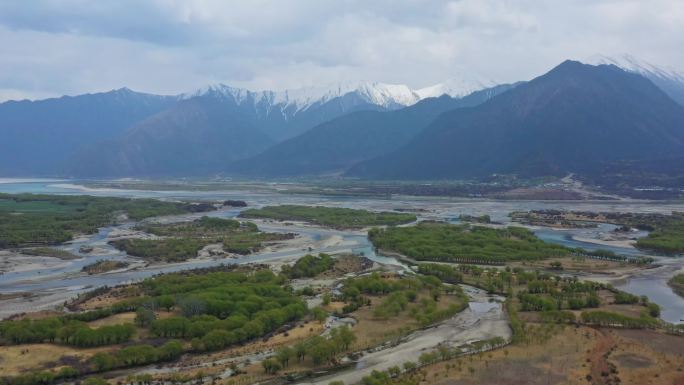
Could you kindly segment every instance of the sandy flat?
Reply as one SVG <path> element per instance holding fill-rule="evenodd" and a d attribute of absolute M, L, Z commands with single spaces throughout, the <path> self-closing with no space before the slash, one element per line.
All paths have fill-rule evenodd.
<path fill-rule="evenodd" d="M 41 256 L 31 256 L 18 253 L 8 250 L 0 250 L 0 272 L 4 273 L 19 272 L 44 269 L 53 269 L 62 268 L 70 264 L 70 262 L 58 258 Z"/>
<path fill-rule="evenodd" d="M 596 244 L 601 245 L 618 247 L 627 248 L 633 248 L 636 243 L 636 240 L 626 239 L 616 240 L 600 239 L 587 237 L 573 236 L 572 238 L 577 241 Z"/>

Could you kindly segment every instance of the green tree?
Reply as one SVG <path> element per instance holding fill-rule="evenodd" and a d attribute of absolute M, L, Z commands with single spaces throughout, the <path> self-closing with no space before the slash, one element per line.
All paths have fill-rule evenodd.
<path fill-rule="evenodd" d="M 312 315 L 314 319 L 320 323 L 323 323 L 326 319 L 328 315 L 328 314 L 325 310 L 320 307 L 315 307 L 312 311 Z"/>
<path fill-rule="evenodd" d="M 139 307 L 136 311 L 135 323 L 137 326 L 145 328 L 150 326 L 156 319 L 155 313 L 151 310 L 144 307 Z"/>
<path fill-rule="evenodd" d="M 295 352 L 293 348 L 287 346 L 282 348 L 278 351 L 276 355 L 277 359 L 279 362 L 283 367 L 287 367 L 289 365 L 289 361 L 295 354 Z"/>
<path fill-rule="evenodd" d="M 281 369 L 281 365 L 276 360 L 272 359 L 269 358 L 262 361 L 262 367 L 264 368 L 264 372 L 268 374 L 272 374 L 276 373 Z"/>
<path fill-rule="evenodd" d="M 295 354 L 299 362 L 300 361 L 304 359 L 304 358 L 307 354 L 307 350 L 308 348 L 306 344 L 302 342 L 298 342 L 300 343 L 295 344 L 294 349 Z"/>

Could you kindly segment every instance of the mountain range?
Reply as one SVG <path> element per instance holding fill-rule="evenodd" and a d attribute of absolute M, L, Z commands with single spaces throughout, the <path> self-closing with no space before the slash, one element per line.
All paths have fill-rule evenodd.
<path fill-rule="evenodd" d="M 495 174 L 514 174 L 530 177 L 589 173 L 607 163 L 625 159 L 644 161 L 679 156 L 684 150 L 684 106 L 677 103 L 645 77 L 625 71 L 613 65 L 593 66 L 574 61 L 566 61 L 545 74 L 474 107 L 457 109 L 443 114 L 400 149 L 353 166 L 346 175 L 368 178 L 399 179 L 455 179 L 479 177 Z"/>
<path fill-rule="evenodd" d="M 0 176 L 63 176 L 94 177 L 197 176 L 224 175 L 270 177 L 329 175 L 379 179 L 435 179 L 476 178 L 498 173 L 526 176 L 563 175 L 570 172 L 597 175 L 597 170 L 615 170 L 615 165 L 649 163 L 648 170 L 683 152 L 684 77 L 676 71 L 642 62 L 628 55 L 607 57 L 596 55 L 582 62 L 566 61 L 546 74 L 527 82 L 501 84 L 472 75 L 462 75 L 435 86 L 413 89 L 405 85 L 374 83 L 345 83 L 283 91 L 254 91 L 218 84 L 185 94 L 164 96 L 141 93 L 124 88 L 115 91 L 34 101 L 13 101 L 0 103 Z"/>
<path fill-rule="evenodd" d="M 430 97 L 406 108 L 390 111 L 361 111 L 348 114 L 321 124 L 298 136 L 282 142 L 253 157 L 238 161 L 229 166 L 228 172 L 238 175 L 268 177 L 281 176 L 295 176 L 339 173 L 358 163 L 395 150 L 411 140 L 417 133 L 442 113 L 457 108 L 477 105 L 515 86 L 513 85 L 501 85 L 474 92 L 461 98 L 455 98 L 445 94 L 439 97 Z"/>
<path fill-rule="evenodd" d="M 0 104 L 0 171 L 0 175 L 55 175 L 63 173 L 64 162 L 67 157 L 86 145 L 113 138 L 123 134 L 130 126 L 141 120 L 172 107 L 177 101 L 176 97 L 161 96 L 134 92 L 126 88 L 108 92 L 56 98 L 37 101 L 9 101 Z"/>
<path fill-rule="evenodd" d="M 423 89 L 413 90 L 406 86 L 380 83 L 348 83 L 292 90 L 256 92 L 219 84 L 181 95 L 164 96 L 141 93 L 125 88 L 103 93 L 61 97 L 37 101 L 10 101 L 0 104 L 0 175 L 121 176 L 211 174 L 223 171 L 227 162 L 257 154 L 270 145 L 300 134 L 317 125 L 343 115 L 358 111 L 390 111 L 412 105 L 437 93 L 463 95 L 492 82 L 474 78 L 470 80 L 451 81 Z M 189 151 L 193 144 L 201 152 Z"/>

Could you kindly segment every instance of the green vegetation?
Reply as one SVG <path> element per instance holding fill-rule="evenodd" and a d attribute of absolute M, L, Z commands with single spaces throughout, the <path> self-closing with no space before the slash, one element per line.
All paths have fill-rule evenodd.
<path fill-rule="evenodd" d="M 110 271 L 115 270 L 126 268 L 129 264 L 127 262 L 121 261 L 103 260 L 99 260 L 91 264 L 87 265 L 82 268 L 82 271 L 91 274 L 98 274 Z"/>
<path fill-rule="evenodd" d="M 123 239 L 110 242 L 113 246 L 130 254 L 147 260 L 171 262 L 179 262 L 196 257 L 199 250 L 210 244 L 221 243 L 224 251 L 239 254 L 248 254 L 261 248 L 263 242 L 279 240 L 292 238 L 293 234 L 266 233 L 260 232 L 255 224 L 247 222 L 243 223 L 230 219 L 203 217 L 192 222 L 161 225 L 157 224 L 138 227 L 143 231 L 153 234 L 166 237 L 161 239 Z"/>
<path fill-rule="evenodd" d="M 103 372 L 118 368 L 123 368 L 173 360 L 179 357 L 184 351 L 181 342 L 175 340 L 171 340 L 158 347 L 146 344 L 133 345 L 122 348 L 114 353 L 102 352 L 96 354 L 88 360 L 92 371 Z"/>
<path fill-rule="evenodd" d="M 191 273 L 177 273 L 147 279 L 139 285 L 143 295 L 117 303 L 110 308 L 84 313 L 79 313 L 33 320 L 0 321 L 0 339 L 3 344 L 57 343 L 82 347 L 88 347 L 119 344 L 130 340 L 139 328 L 148 328 L 150 336 L 163 339 L 180 338 L 190 341 L 193 351 L 219 350 L 233 344 L 242 343 L 262 336 L 273 331 L 287 323 L 302 318 L 307 312 L 306 304 L 283 286 L 285 280 L 268 270 L 260 270 L 252 273 L 227 272 Z M 114 352 L 102 352 L 91 358 L 89 364 L 96 371 L 163 361 L 175 358 L 185 350 L 179 342 L 169 341 L 164 345 L 156 348 L 149 345 L 131 345 Z M 136 311 L 136 325 L 128 324 L 104 326 L 94 329 L 84 323 L 123 311 Z M 149 308 L 177 309 L 180 315 L 156 320 Z"/>
<path fill-rule="evenodd" d="M 317 275 L 330 269 L 334 264 L 334 260 L 327 254 L 322 253 L 317 256 L 307 255 L 297 260 L 293 266 L 284 265 L 282 269 L 282 273 L 289 278 L 315 277 Z"/>
<path fill-rule="evenodd" d="M 640 265 L 648 264 L 652 263 L 654 259 L 650 257 L 632 257 L 625 255 L 621 255 L 617 254 L 612 251 L 603 249 L 597 249 L 592 251 L 588 251 L 582 248 L 574 248 L 574 254 L 579 257 L 586 257 L 594 259 L 605 260 L 619 262 L 625 262 Z"/>
<path fill-rule="evenodd" d="M 438 278 L 443 282 L 454 284 L 458 284 L 463 282 L 463 274 L 455 267 L 441 264 L 427 263 L 423 263 L 418 265 L 418 272 L 421 274 L 434 276 Z"/>
<path fill-rule="evenodd" d="M 570 311 L 592 308 L 599 308 L 604 302 L 600 297 L 599 291 L 609 292 L 613 294 L 613 303 L 617 305 L 638 305 L 644 308 L 639 318 L 630 317 L 623 314 L 599 310 L 582 313 L 581 322 L 607 326 L 614 325 L 628 327 L 650 327 L 659 324 L 657 318 L 660 314 L 660 309 L 658 305 L 649 301 L 647 297 L 643 296 L 639 297 L 616 289 L 610 285 L 587 281 L 578 281 L 576 277 L 563 277 L 537 272 L 525 272 L 517 269 L 513 277 L 516 285 L 509 287 L 508 311 L 515 340 L 524 340 L 524 325 L 520 320 L 517 314 L 518 310 L 525 312 L 532 311 L 540 311 L 541 321 L 555 323 L 573 323 L 577 321 L 575 315 Z M 516 337 L 516 332 L 522 336 Z"/>
<path fill-rule="evenodd" d="M 0 235 L 0 248 L 15 247 L 30 245 L 46 245 L 62 243 L 72 239 L 76 234 L 97 232 L 97 228 L 113 223 L 119 215 L 124 215 L 131 219 L 138 220 L 154 216 L 180 214 L 188 212 L 212 210 L 213 206 L 205 204 L 193 204 L 161 201 L 152 199 L 131 199 L 108 197 L 44 195 L 22 194 L 0 194 Z"/>
<path fill-rule="evenodd" d="M 565 323 L 575 323 L 576 319 L 575 315 L 572 311 L 564 310 L 549 310 L 541 312 L 541 320 L 544 322 L 556 323 L 560 324 Z"/>
<path fill-rule="evenodd" d="M 57 317 L 35 320 L 5 321 L 0 322 L 0 336 L 4 344 L 19 344 L 49 342 L 55 342 L 80 347 L 90 347 L 116 344 L 128 341 L 135 333 L 135 327 L 129 324 L 106 326 L 95 329 L 88 327 L 84 322 Z"/>
<path fill-rule="evenodd" d="M 636 245 L 639 248 L 670 254 L 677 254 L 684 253 L 684 214 L 678 213 L 659 223 L 654 231 L 650 232 L 648 236 L 638 239 Z"/>
<path fill-rule="evenodd" d="M 160 301 L 172 301 L 173 304 L 165 303 L 162 307 L 178 307 L 182 316 L 156 320 L 151 323 L 150 330 L 153 334 L 162 337 L 188 338 L 193 339 L 194 350 L 216 350 L 235 343 L 240 343 L 263 335 L 276 329 L 286 323 L 301 318 L 306 312 L 306 305 L 296 296 L 283 288 L 284 280 L 268 270 L 261 270 L 253 274 L 219 272 L 198 276 L 182 274 L 171 274 L 144 281 L 142 286 L 154 302 L 162 305 Z"/>
<path fill-rule="evenodd" d="M 446 318 L 463 310 L 467 305 L 467 298 L 459 286 L 446 286 L 435 276 L 418 276 L 414 278 L 388 279 L 382 278 L 377 272 L 366 276 L 347 279 L 342 290 L 342 299 L 348 303 L 343 309 L 344 312 L 351 312 L 371 302 L 362 295 L 386 295 L 382 302 L 375 307 L 373 314 L 377 319 L 390 319 L 406 311 L 422 325 L 425 326 Z M 453 304 L 446 308 L 439 309 L 437 302 L 443 293 L 454 295 L 461 297 L 461 306 Z M 430 293 L 428 297 L 418 298 L 421 291 Z"/>
<path fill-rule="evenodd" d="M 122 239 L 109 242 L 118 249 L 125 251 L 127 254 L 148 260 L 170 262 L 179 262 L 196 257 L 199 250 L 208 244 L 200 240 L 192 239 L 174 239 Z"/>
<path fill-rule="evenodd" d="M 638 318 L 624 315 L 612 312 L 602 311 L 586 311 L 581 313 L 581 318 L 583 322 L 595 325 L 616 327 L 637 328 L 653 328 L 658 325 L 658 321 L 651 317 L 644 315 Z"/>
<path fill-rule="evenodd" d="M 70 380 L 77 378 L 80 374 L 78 370 L 68 366 L 66 366 L 55 372 L 51 371 L 35 371 L 11 378 L 5 377 L 0 377 L 0 384 L 5 385 L 47 385 Z"/>
<path fill-rule="evenodd" d="M 281 369 L 289 366 L 290 361 L 296 358 L 299 363 L 308 357 L 314 367 L 333 362 L 337 356 L 349 349 L 356 339 L 355 334 L 348 327 L 344 326 L 330 330 L 329 338 L 318 336 L 312 337 L 291 347 L 285 347 L 276 352 L 275 358 L 268 360 L 262 364 L 266 373 L 274 373 Z"/>
<path fill-rule="evenodd" d="M 253 223 L 247 222 L 242 223 L 234 219 L 215 218 L 205 216 L 191 222 L 185 222 L 169 224 L 149 224 L 137 227 L 142 231 L 160 236 L 179 237 L 189 237 L 204 238 L 220 236 L 224 235 L 228 233 L 240 230 L 247 232 L 253 232 L 257 231 L 257 227 Z"/>
<path fill-rule="evenodd" d="M 517 296 L 520 302 L 522 311 L 547 311 L 568 309 L 577 310 L 585 308 L 598 308 L 601 302 L 596 291 L 600 289 L 605 289 L 606 285 L 587 281 L 585 282 L 580 282 L 575 279 L 562 279 L 544 274 L 537 274 L 535 278 L 527 282 L 527 288 L 518 292 Z"/>
<path fill-rule="evenodd" d="M 674 292 L 681 296 L 684 296 L 684 274 L 678 274 L 674 276 L 668 281 L 668 285 L 672 288 Z"/>
<path fill-rule="evenodd" d="M 425 264 L 421 264 L 418 270 L 436 276 L 456 276 L 460 272 L 463 282 L 480 287 L 492 292 L 507 295 L 506 306 L 513 335 L 512 342 L 517 343 L 530 341 L 525 320 L 531 317 L 521 318 L 520 312 L 536 312 L 541 322 L 548 324 L 586 323 L 609 326 L 614 325 L 625 327 L 654 327 L 662 325 L 657 318 L 660 314 L 660 307 L 645 296 L 637 296 L 618 290 L 611 285 L 588 281 L 580 281 L 575 277 L 567 277 L 536 271 L 526 271 L 520 267 L 500 269 L 494 268 L 485 268 L 464 264 L 452 266 Z M 574 312 L 586 309 L 597 309 L 586 311 L 587 316 L 576 317 Z M 604 305 L 611 305 L 610 311 L 604 311 Z M 643 308 L 634 316 L 636 306 Z"/>
<path fill-rule="evenodd" d="M 9 378 L 0 378 L 0 384 L 45 385 L 91 373 L 173 360 L 186 352 L 198 352 L 218 350 L 262 337 L 307 314 L 306 304 L 286 287 L 284 278 L 265 269 L 250 272 L 216 271 L 210 269 L 170 274 L 147 279 L 132 288 L 131 293 L 140 293 L 116 303 L 110 307 L 93 311 L 32 320 L 0 321 L 0 344 L 55 343 L 81 347 L 89 347 L 125 344 L 115 349 L 100 352 L 72 367 Z M 331 340 L 320 337 L 323 342 L 309 344 L 306 354 L 328 361 L 335 354 L 348 347 L 354 338 L 350 331 L 340 329 L 331 333 Z M 135 324 L 110 325 L 92 328 L 85 323 L 118 313 L 136 311 Z M 157 318 L 151 309 L 173 310 L 177 315 L 165 318 Z M 134 344 L 128 343 L 136 333 L 146 328 L 146 333 L 139 333 L 144 339 Z M 146 344 L 144 338 L 154 338 Z"/>
<path fill-rule="evenodd" d="M 416 220 L 416 215 L 406 213 L 384 212 L 373 212 L 365 210 L 342 208 L 320 207 L 292 205 L 282 205 L 280 206 L 268 206 L 258 209 L 249 209 L 242 212 L 240 216 L 246 218 L 266 218 L 278 220 L 297 220 L 334 228 L 361 228 L 370 226 L 395 225 L 403 224 L 412 222 Z"/>
<path fill-rule="evenodd" d="M 443 224 L 445 223 L 421 223 L 415 226 L 380 229 L 375 228 L 369 231 L 369 238 L 377 248 L 388 251 L 397 252 L 417 260 L 484 264 L 491 263 L 502 263 L 507 261 L 528 260 L 536 260 L 554 256 L 569 255 L 571 250 L 559 245 L 544 242 L 536 237 L 531 231 L 516 227 L 510 227 L 503 229 L 496 229 L 478 226 Z"/>
<path fill-rule="evenodd" d="M 512 333 L 511 342 L 516 343 L 520 343 L 525 341 L 527 337 L 526 330 L 526 324 L 524 320 L 520 319 L 518 311 L 515 305 L 511 296 L 506 299 L 506 309 L 509 317 L 509 321 Z"/>

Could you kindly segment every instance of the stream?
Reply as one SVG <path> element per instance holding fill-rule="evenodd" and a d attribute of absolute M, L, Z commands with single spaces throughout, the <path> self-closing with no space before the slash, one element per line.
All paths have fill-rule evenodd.
<path fill-rule="evenodd" d="M 317 245 L 319 241 L 336 237 L 342 240 L 339 244 L 310 247 L 266 251 L 236 258 L 204 259 L 172 264 L 142 266 L 139 260 L 131 257 L 107 244 L 108 237 L 112 231 L 129 228 L 134 225 L 130 223 L 102 228 L 98 233 L 79 239 L 59 247 L 82 257 L 53 268 L 39 268 L 0 274 L 0 294 L 27 292 L 35 295 L 30 301 L 22 298 L 0 301 L 0 317 L 27 311 L 33 311 L 59 304 L 81 292 L 105 285 L 111 286 L 132 282 L 157 274 L 193 268 L 215 266 L 223 264 L 261 262 L 292 258 L 308 253 L 325 253 L 355 252 L 379 263 L 401 265 L 396 259 L 376 254 L 365 234 L 357 231 L 334 230 L 311 226 L 273 222 L 258 223 L 261 230 L 272 232 L 292 232 L 300 234 L 298 238 L 307 245 Z M 547 209 L 595 211 L 669 213 L 673 211 L 684 211 L 684 203 L 673 203 L 627 200 L 623 201 L 506 201 L 458 198 L 414 197 L 373 198 L 365 197 L 283 194 L 275 192 L 223 191 L 148 191 L 104 189 L 87 189 L 63 181 L 43 180 L 0 180 L 0 192 L 15 193 L 29 192 L 34 193 L 158 198 L 169 200 L 246 200 L 252 208 L 272 204 L 323 204 L 330 206 L 378 210 L 413 209 L 420 219 L 454 221 L 460 214 L 475 215 L 489 214 L 493 221 L 509 224 L 508 212 L 518 210 Z M 632 276 L 612 282 L 617 288 L 638 295 L 646 295 L 662 308 L 661 318 L 669 322 L 679 323 L 684 316 L 684 299 L 673 293 L 665 282 L 684 267 L 684 258 L 654 256 L 658 268 L 644 270 Z M 571 247 L 581 247 L 588 250 L 600 248 L 635 257 L 646 255 L 631 247 L 606 246 L 576 239 L 598 239 L 601 234 L 612 231 L 614 225 L 602 224 L 598 228 L 560 230 L 545 228 L 534 228 L 535 232 L 541 239 Z M 89 276 L 81 271 L 82 267 L 102 259 L 137 261 L 138 268 Z M 212 213 L 183 215 L 154 219 L 168 222 L 190 220 L 205 215 L 231 218 L 239 214 L 240 209 L 223 209 Z M 78 250 L 83 246 L 94 247 L 104 251 L 95 255 L 83 254 Z"/>

